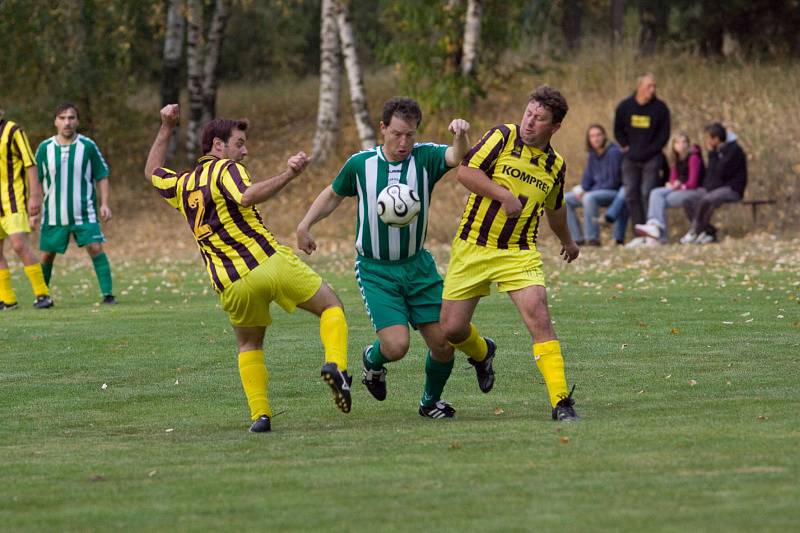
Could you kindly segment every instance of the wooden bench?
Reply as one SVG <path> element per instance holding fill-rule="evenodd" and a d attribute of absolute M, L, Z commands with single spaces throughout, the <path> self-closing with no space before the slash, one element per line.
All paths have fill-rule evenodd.
<path fill-rule="evenodd" d="M 777 203 L 775 199 L 745 199 L 740 202 L 741 204 L 750 206 L 752 210 L 752 216 L 753 224 L 757 223 L 757 208 L 762 205 L 773 204 Z"/>

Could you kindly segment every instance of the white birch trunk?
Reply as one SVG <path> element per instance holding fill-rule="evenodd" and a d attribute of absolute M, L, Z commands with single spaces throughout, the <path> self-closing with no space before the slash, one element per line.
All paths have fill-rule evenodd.
<path fill-rule="evenodd" d="M 351 105 L 362 149 L 368 149 L 373 147 L 377 144 L 376 133 L 370 122 L 367 101 L 364 87 L 362 70 L 357 53 L 354 33 L 350 19 L 349 0 L 334 0 L 341 50 L 348 76 Z"/>
<path fill-rule="evenodd" d="M 183 47 L 185 20 L 183 14 L 184 0 L 169 0 L 166 23 L 162 61 L 161 88 L 161 106 L 178 102 L 180 94 L 180 70 Z M 172 159 L 177 152 L 179 135 L 179 127 L 176 126 L 173 130 L 168 147 L 167 158 Z"/>
<path fill-rule="evenodd" d="M 334 0 L 322 0 L 321 15 L 321 49 L 320 90 L 317 127 L 313 143 L 311 158 L 322 162 L 329 157 L 335 143 L 339 128 L 339 104 L 341 85 L 341 72 L 340 49 L 334 4 Z"/>
<path fill-rule="evenodd" d="M 463 47 L 461 69 L 462 67 L 462 74 L 466 77 L 473 77 L 475 74 L 480 43 L 482 11 L 481 0 L 468 0 L 467 10 L 465 23 Z"/>
<path fill-rule="evenodd" d="M 228 19 L 230 15 L 230 0 L 216 0 L 214 12 L 209 31 L 205 51 L 205 61 L 203 69 L 202 91 L 203 95 L 203 110 L 201 123 L 204 124 L 216 117 L 217 73 L 221 48 Z"/>
<path fill-rule="evenodd" d="M 189 101 L 189 117 L 186 134 L 186 153 L 187 159 L 192 160 L 199 155 L 200 136 L 201 123 L 203 111 L 202 64 L 203 16 L 203 9 L 202 0 L 188 0 L 187 19 L 187 85 Z"/>

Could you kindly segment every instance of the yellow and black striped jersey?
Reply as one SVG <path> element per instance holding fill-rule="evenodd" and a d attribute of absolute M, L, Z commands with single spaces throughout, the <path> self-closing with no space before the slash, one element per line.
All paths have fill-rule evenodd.
<path fill-rule="evenodd" d="M 16 123 L 6 120 L 0 119 L 0 217 L 19 212 L 27 212 L 27 198 L 28 194 L 25 168 L 37 164 L 26 135 Z"/>
<path fill-rule="evenodd" d="M 566 165 L 563 158 L 549 146 L 546 151 L 524 144 L 519 136 L 519 126 L 515 124 L 503 124 L 490 129 L 482 138 L 464 157 L 462 165 L 482 170 L 490 179 L 514 193 L 522 203 L 523 209 L 519 217 L 507 218 L 498 201 L 472 193 L 469 197 L 456 236 L 476 245 L 502 249 L 535 249 L 540 217 L 545 209 L 559 209 L 562 205 Z"/>
<path fill-rule="evenodd" d="M 242 196 L 251 183 L 246 167 L 229 159 L 221 159 L 207 155 L 199 158 L 197 167 L 180 175 L 164 167 L 155 169 L 151 179 L 153 185 L 164 199 L 185 216 L 196 240 L 214 288 L 219 292 L 248 273 L 275 253 L 278 243 L 265 226 L 255 206 L 245 207 L 241 205 Z"/>

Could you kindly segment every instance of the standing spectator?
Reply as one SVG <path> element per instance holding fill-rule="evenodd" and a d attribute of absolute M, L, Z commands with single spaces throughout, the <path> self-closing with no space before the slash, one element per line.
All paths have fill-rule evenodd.
<path fill-rule="evenodd" d="M 747 183 L 747 167 L 746 156 L 733 135 L 729 137 L 721 123 L 713 123 L 705 127 L 706 136 L 705 143 L 708 150 L 708 172 L 702 187 L 698 188 L 684 203 L 685 212 L 691 223 L 690 231 L 679 241 L 684 244 L 688 243 L 703 244 L 717 242 L 717 230 L 710 222 L 716 208 L 725 203 L 741 202 Z"/>
<path fill-rule="evenodd" d="M 62 103 L 55 109 L 54 120 L 57 134 L 41 143 L 36 152 L 39 178 L 43 184 L 44 192 L 43 216 L 40 238 L 41 262 L 45 280 L 49 286 L 56 254 L 65 254 L 72 234 L 79 247 L 84 247 L 91 259 L 101 292 L 103 304 L 116 304 L 112 290 L 112 278 L 110 264 L 101 244 L 106 242 L 99 221 L 108 222 L 112 215 L 109 205 L 109 168 L 97 144 L 90 138 L 78 133 L 79 112 L 72 103 Z"/>
<path fill-rule="evenodd" d="M 618 145 L 608 141 L 605 129 L 600 124 L 591 124 L 587 131 L 586 141 L 588 160 L 580 185 L 564 195 L 567 208 L 567 218 L 570 231 L 577 244 L 581 245 L 585 243 L 591 246 L 599 246 L 598 209 L 612 204 L 621 186 L 621 165 L 623 154 Z M 615 223 L 614 238 L 617 243 L 623 243 L 627 221 L 627 214 L 617 217 Z M 577 207 L 583 207 L 584 224 L 582 229 L 575 211 Z"/>
<path fill-rule="evenodd" d="M 626 200 L 630 216 L 634 224 L 645 224 L 646 206 L 651 190 L 658 186 L 661 180 L 660 171 L 662 164 L 662 150 L 668 141 L 670 133 L 670 113 L 666 104 L 656 97 L 656 81 L 653 74 L 649 73 L 638 78 L 636 90 L 633 95 L 621 101 L 616 110 L 614 128 L 615 137 L 625 153 L 622 165 L 622 181 L 625 188 Z"/>
<path fill-rule="evenodd" d="M 644 224 L 636 224 L 634 230 L 639 237 L 630 242 L 630 246 L 659 243 L 666 244 L 668 237 L 666 213 L 666 208 L 682 206 L 685 202 L 702 183 L 705 172 L 701 149 L 697 144 L 692 145 L 687 134 L 679 133 L 673 137 L 667 156 L 670 169 L 669 180 L 664 187 L 659 187 L 651 191 L 648 206 L 648 222 Z"/>
<path fill-rule="evenodd" d="M 26 135 L 19 125 L 3 118 L 3 112 L 0 108 L 0 310 L 18 308 L 17 298 L 12 286 L 9 268 L 3 253 L 5 239 L 9 240 L 13 249 L 24 265 L 24 271 L 30 282 L 36 299 L 33 305 L 39 309 L 52 307 L 53 303 L 43 276 L 41 267 L 33 250 L 27 240 L 32 227 L 36 227 L 41 207 L 42 195 L 33 154 Z"/>

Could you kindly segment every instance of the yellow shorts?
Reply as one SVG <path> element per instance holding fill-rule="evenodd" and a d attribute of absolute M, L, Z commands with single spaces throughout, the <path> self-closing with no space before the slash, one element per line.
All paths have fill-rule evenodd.
<path fill-rule="evenodd" d="M 545 286 L 545 281 L 540 253 L 536 250 L 514 250 L 490 248 L 473 244 L 456 237 L 452 244 L 450 261 L 445 279 L 442 299 L 448 300 L 463 300 L 490 295 L 490 284 L 496 283 L 499 292 L 509 292 L 536 285 Z"/>
<path fill-rule="evenodd" d="M 29 217 L 26 211 L 22 211 L 15 213 L 10 213 L 0 217 L 0 240 L 6 239 L 9 235 L 17 233 L 30 233 L 31 229 L 29 223 Z"/>
<path fill-rule="evenodd" d="M 221 307 L 228 313 L 231 325 L 241 327 L 266 327 L 272 323 L 269 306 L 274 301 L 287 312 L 292 312 L 297 305 L 310 299 L 319 289 L 322 283 L 321 277 L 294 254 L 292 250 L 284 246 L 277 246 L 277 253 L 225 289 L 220 296 Z"/>

